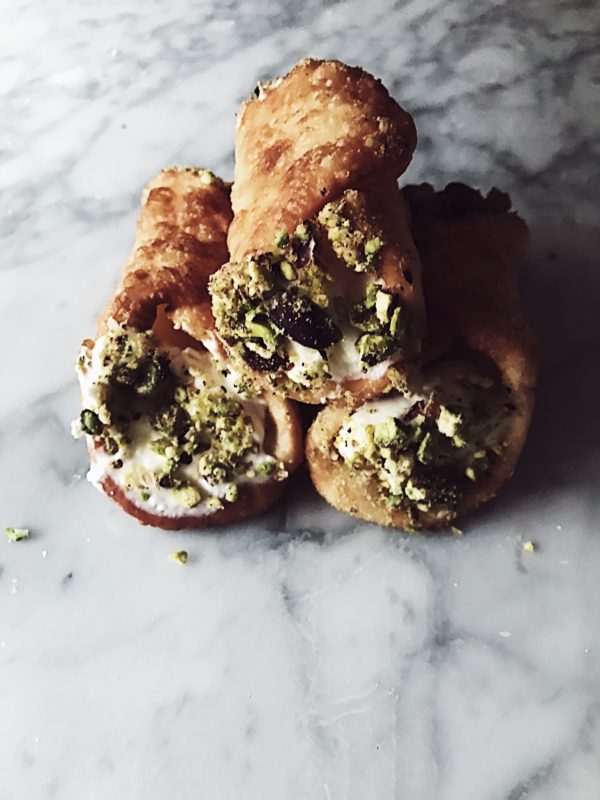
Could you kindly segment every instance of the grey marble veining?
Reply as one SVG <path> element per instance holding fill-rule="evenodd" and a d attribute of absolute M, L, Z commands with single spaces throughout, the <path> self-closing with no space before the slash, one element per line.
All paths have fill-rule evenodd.
<path fill-rule="evenodd" d="M 33 535 L 17 545 L 0 540 L 0 800 L 74 799 L 149 800 L 255 800 L 596 800 L 600 795 L 600 430 L 598 221 L 600 81 L 600 11 L 591 2 L 476 2 L 472 0 L 340 2 L 85 2 L 10 0 L 0 8 L 0 333 L 3 381 L 0 396 L 0 525 L 27 525 Z M 539 341 L 541 378 L 532 433 L 516 476 L 499 498 L 465 522 L 465 537 L 412 537 L 357 523 L 325 507 L 301 474 L 282 503 L 259 521 L 208 534 L 168 534 L 138 527 L 85 482 L 86 456 L 67 428 L 79 402 L 72 364 L 80 340 L 93 331 L 96 315 L 110 294 L 132 241 L 140 188 L 162 165 L 195 162 L 232 177 L 234 111 L 256 82 L 283 72 L 306 54 L 341 58 L 375 72 L 415 117 L 420 143 L 406 180 L 442 183 L 456 179 L 506 188 L 531 225 L 533 248 L 523 271 L 524 300 Z M 185 546 L 191 557 L 185 568 L 167 560 L 168 552 Z M 534 554 L 523 551 L 524 540 L 537 542 Z"/>

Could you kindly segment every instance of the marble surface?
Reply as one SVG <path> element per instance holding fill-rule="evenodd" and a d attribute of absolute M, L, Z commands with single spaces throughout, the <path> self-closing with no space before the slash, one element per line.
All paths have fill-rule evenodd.
<path fill-rule="evenodd" d="M 0 542 L 0 799 L 271 800 L 596 800 L 600 795 L 600 437 L 598 220 L 600 81 L 600 11 L 590 2 L 471 0 L 248 2 L 6 0 L 0 28 L 0 333 L 3 381 L 0 396 L 0 525 L 27 525 L 33 533 L 25 543 Z M 524 301 L 539 340 L 541 375 L 536 418 L 518 473 L 501 497 L 465 523 L 463 537 L 413 537 L 360 524 L 327 509 L 301 476 L 282 505 L 257 522 L 220 533 L 168 534 L 139 527 L 86 483 L 83 443 L 71 441 L 67 425 L 78 409 L 73 357 L 117 279 L 131 242 L 140 187 L 163 164 L 198 163 L 232 176 L 234 109 L 258 80 L 280 73 L 306 54 L 338 57 L 376 72 L 415 117 L 421 142 L 407 179 L 461 180 L 508 189 L 532 228 L 532 252 L 523 272 Z M 191 557 L 185 568 L 167 560 L 168 552 L 185 546 Z M 538 544 L 534 554 L 522 550 L 525 539 Z"/>

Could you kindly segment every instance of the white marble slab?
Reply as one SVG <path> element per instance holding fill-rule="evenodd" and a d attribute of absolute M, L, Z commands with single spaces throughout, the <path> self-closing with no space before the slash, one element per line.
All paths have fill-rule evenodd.
<path fill-rule="evenodd" d="M 0 525 L 27 525 L 33 535 L 17 545 L 0 540 L 0 799 L 235 800 L 596 800 L 600 795 L 600 430 L 598 226 L 599 7 L 583 2 L 370 1 L 331 3 L 124 1 L 117 3 L 7 0 L 0 29 L 0 353 Z M 508 189 L 531 225 L 534 246 L 523 276 L 527 309 L 538 335 L 542 373 L 536 419 L 518 474 L 500 498 L 465 523 L 465 537 L 411 537 L 356 523 L 326 508 L 302 477 L 284 503 L 261 520 L 223 533 L 169 534 L 138 527 L 86 483 L 83 444 L 71 441 L 67 424 L 78 408 L 72 360 L 114 285 L 131 242 L 140 187 L 160 166 L 196 162 L 231 177 L 234 109 L 257 81 L 281 72 L 308 53 L 361 64 L 378 74 L 416 118 L 421 142 L 407 179 L 461 180 Z M 191 555 L 185 568 L 167 560 L 168 552 L 184 546 Z M 524 539 L 538 543 L 534 554 L 522 551 Z"/>

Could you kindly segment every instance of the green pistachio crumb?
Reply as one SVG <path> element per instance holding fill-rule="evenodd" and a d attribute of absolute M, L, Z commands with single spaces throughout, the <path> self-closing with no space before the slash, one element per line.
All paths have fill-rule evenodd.
<path fill-rule="evenodd" d="M 280 264 L 280 269 L 283 276 L 286 280 L 291 281 L 295 280 L 297 276 L 297 273 L 292 264 L 288 261 L 284 259 Z"/>
<path fill-rule="evenodd" d="M 109 436 L 104 441 L 104 448 L 105 452 L 109 455 L 114 455 L 118 452 L 119 448 L 118 442 L 114 438 Z"/>
<path fill-rule="evenodd" d="M 81 413 L 80 418 L 82 429 L 87 434 L 96 436 L 101 434 L 103 429 L 103 424 L 96 413 L 89 409 L 84 409 Z"/>
<path fill-rule="evenodd" d="M 368 333 L 360 337 L 356 344 L 356 346 L 363 362 L 369 366 L 372 366 L 381 362 L 394 352 L 394 341 L 390 336 Z"/>
<path fill-rule="evenodd" d="M 182 565 L 186 564 L 188 560 L 188 552 L 184 550 L 174 551 L 169 554 L 169 559 L 178 563 Z"/>
<path fill-rule="evenodd" d="M 191 485 L 185 485 L 173 490 L 173 495 L 180 504 L 187 508 L 193 508 L 201 502 L 201 495 L 199 490 L 195 487 Z"/>
<path fill-rule="evenodd" d="M 425 501 L 427 494 L 425 489 L 416 485 L 409 479 L 406 485 L 404 490 L 407 497 L 412 500 L 416 502 Z"/>
<path fill-rule="evenodd" d="M 223 503 L 220 498 L 216 497 L 217 496 L 212 496 L 207 499 L 206 504 L 207 508 L 213 511 L 215 511 L 223 509 Z"/>
<path fill-rule="evenodd" d="M 392 508 L 397 508 L 401 506 L 404 502 L 404 497 L 401 495 L 389 495 L 387 498 L 388 505 Z"/>
<path fill-rule="evenodd" d="M 450 438 L 457 436 L 458 434 L 459 427 L 462 421 L 462 416 L 460 413 L 453 411 L 446 406 L 442 405 L 440 409 L 436 424 L 439 431 L 444 435 Z"/>
<path fill-rule="evenodd" d="M 294 235 L 302 244 L 307 244 L 310 238 L 309 229 L 305 223 L 301 223 L 296 227 Z"/>
<path fill-rule="evenodd" d="M 281 230 L 277 235 L 274 243 L 277 248 L 282 248 L 286 246 L 289 242 L 290 238 L 288 232 L 285 230 Z"/>
<path fill-rule="evenodd" d="M 7 527 L 5 530 L 7 538 L 11 542 L 15 542 L 23 540 L 29 537 L 30 532 L 29 529 L 25 528 Z"/>
<path fill-rule="evenodd" d="M 255 467 L 255 471 L 257 475 L 264 476 L 268 476 L 272 474 L 276 470 L 276 466 L 275 462 L 269 461 L 271 462 L 263 462 L 259 464 Z"/>
<path fill-rule="evenodd" d="M 387 446 L 400 442 L 406 438 L 399 421 L 394 417 L 390 417 L 374 425 L 374 440 L 377 444 Z"/>
<path fill-rule="evenodd" d="M 390 321 L 389 327 L 391 335 L 396 338 L 399 338 L 403 331 L 403 326 L 402 309 L 399 305 L 393 312 Z"/>
<path fill-rule="evenodd" d="M 231 503 L 235 502 L 238 498 L 239 494 L 239 490 L 237 485 L 233 484 L 226 489 L 225 497 L 226 501 Z"/>
<path fill-rule="evenodd" d="M 430 459 L 430 455 L 429 451 L 431 447 L 431 435 L 428 431 L 421 441 L 418 448 L 417 453 L 417 458 L 421 463 L 425 464 L 429 463 Z"/>
<path fill-rule="evenodd" d="M 259 309 L 250 309 L 245 316 L 245 325 L 251 336 L 255 337 L 262 340 L 266 348 L 270 351 L 276 350 L 278 343 L 277 334 L 269 320 L 264 317 Z M 262 320 L 258 322 L 257 317 L 262 316 Z"/>
<path fill-rule="evenodd" d="M 378 237 L 374 237 L 366 242 L 364 248 L 365 254 L 368 256 L 374 256 L 380 251 L 383 246 L 383 241 Z"/>

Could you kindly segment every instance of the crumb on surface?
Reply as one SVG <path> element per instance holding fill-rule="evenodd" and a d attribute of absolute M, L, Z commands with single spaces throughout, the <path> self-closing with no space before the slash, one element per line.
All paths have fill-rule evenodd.
<path fill-rule="evenodd" d="M 28 528 L 7 527 L 5 530 L 9 542 L 15 542 L 20 541 L 25 539 L 29 537 L 30 532 Z"/>
<path fill-rule="evenodd" d="M 535 543 L 530 540 L 524 541 L 522 547 L 524 551 L 531 553 L 535 552 L 537 548 L 536 547 Z"/>
<path fill-rule="evenodd" d="M 182 565 L 187 563 L 188 559 L 188 552 L 184 550 L 179 551 L 174 551 L 169 554 L 169 559 L 177 562 Z"/>

